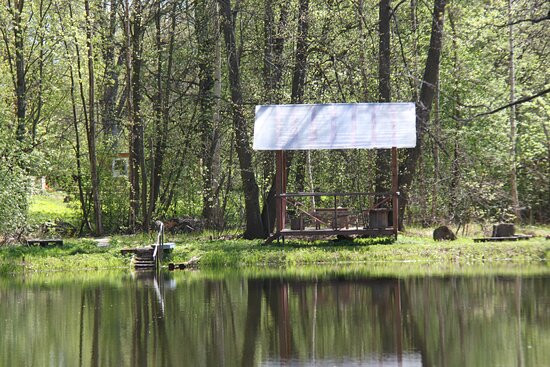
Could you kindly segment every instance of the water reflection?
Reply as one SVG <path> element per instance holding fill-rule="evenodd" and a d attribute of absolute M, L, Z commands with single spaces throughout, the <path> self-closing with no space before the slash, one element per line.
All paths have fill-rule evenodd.
<path fill-rule="evenodd" d="M 0 366 L 186 366 L 319 365 L 366 365 L 433 366 L 502 365 L 539 366 L 550 360 L 550 304 L 549 277 L 501 277 L 371 278 L 356 276 L 335 276 L 330 278 L 265 276 L 245 277 L 235 273 L 208 277 L 180 272 L 158 274 L 151 273 L 84 275 L 73 278 L 63 275 L 0 280 Z"/>

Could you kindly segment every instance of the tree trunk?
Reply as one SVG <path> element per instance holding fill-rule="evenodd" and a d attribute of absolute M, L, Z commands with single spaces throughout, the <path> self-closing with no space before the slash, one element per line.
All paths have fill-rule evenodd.
<path fill-rule="evenodd" d="M 129 228 L 131 232 L 135 231 L 139 206 L 138 195 L 139 189 L 137 157 L 137 153 L 135 149 L 136 143 L 136 132 L 134 118 L 132 74 L 132 59 L 131 36 L 129 0 L 125 0 L 125 14 L 124 18 L 125 22 L 126 72 L 126 84 L 127 98 L 126 96 L 129 131 L 129 169 L 130 195 L 129 199 L 130 203 L 129 222 Z"/>
<path fill-rule="evenodd" d="M 150 217 L 155 211 L 160 192 L 164 164 L 164 160 L 167 144 L 168 134 L 168 130 L 170 119 L 170 102 L 174 47 L 177 7 L 178 2 L 174 0 L 171 13 L 167 61 L 165 76 L 165 83 L 163 91 L 159 91 L 158 103 L 160 103 L 160 108 L 162 123 L 157 120 L 157 134 L 155 143 L 154 164 L 152 171 L 152 183 L 150 191 L 149 206 Z M 162 88 L 162 80 L 157 81 L 157 88 Z M 161 73 L 160 64 L 157 68 L 157 73 Z M 160 44 L 156 47 L 160 49 Z M 160 63 L 160 54 L 159 56 L 159 65 Z"/>
<path fill-rule="evenodd" d="M 89 0 L 85 0 L 86 24 L 86 41 L 88 52 L 89 95 L 88 99 L 89 107 L 88 126 L 87 130 L 88 148 L 92 189 L 92 196 L 94 207 L 95 235 L 99 236 L 103 235 L 102 211 L 100 197 L 99 176 L 97 170 L 96 145 L 95 105 L 95 86 L 94 63 L 92 39 L 92 26 L 90 16 L 90 11 Z"/>
<path fill-rule="evenodd" d="M 510 145 L 510 192 L 513 211 L 515 215 L 515 220 L 519 222 L 521 220 L 519 208 L 519 201 L 517 185 L 517 171 L 516 167 L 517 163 L 516 152 L 516 144 L 517 140 L 516 133 L 516 109 L 515 105 L 511 105 L 510 110 L 509 121 L 510 129 L 509 133 Z M 510 94 L 510 103 L 515 102 L 515 71 L 514 48 L 514 33 L 512 17 L 512 0 L 508 0 L 508 11 L 509 33 L 508 42 L 509 40 L 509 65 L 508 63 Z"/>
<path fill-rule="evenodd" d="M 287 10 L 288 6 L 286 1 L 281 4 L 279 19 L 276 32 L 273 31 L 273 25 L 264 25 L 265 53 L 269 52 L 269 56 L 264 55 L 264 78 L 265 98 L 268 103 L 280 103 L 281 99 L 281 85 L 283 66 L 283 59 L 282 54 L 284 47 L 285 40 L 284 33 L 286 31 L 288 14 Z M 266 238 L 274 229 L 276 212 L 275 191 L 274 152 L 267 152 L 264 154 L 264 176 L 270 183 L 269 188 L 264 195 L 264 199 L 261 216 Z M 265 0 L 266 11 L 264 22 L 274 22 L 274 17 L 272 8 L 273 4 L 272 0 Z M 265 62 L 269 59 L 272 62 Z"/>
<path fill-rule="evenodd" d="M 434 0 L 434 8 L 430 41 L 420 93 L 419 100 L 416 104 L 416 132 L 417 138 L 416 147 L 407 150 L 405 162 L 401 167 L 399 178 L 401 192 L 403 194 L 400 201 L 401 206 L 400 211 L 400 229 L 402 226 L 403 214 L 408 203 L 408 193 L 415 174 L 419 157 L 422 151 L 422 146 L 424 135 L 428 125 L 431 108 L 435 93 L 435 88 L 439 71 L 441 50 L 443 36 L 444 12 L 446 4 L 446 0 Z"/>
<path fill-rule="evenodd" d="M 291 104 L 302 104 L 304 101 L 304 94 L 307 66 L 308 46 L 307 41 L 309 25 L 309 0 L 299 0 L 298 27 L 295 56 L 295 61 L 292 81 Z M 296 172 L 295 181 L 297 192 L 305 191 L 306 163 L 306 151 L 294 152 L 296 163 Z"/>
<path fill-rule="evenodd" d="M 460 131 L 462 127 L 461 119 L 462 121 L 461 111 L 459 107 L 461 104 L 461 99 L 459 90 L 456 86 L 453 91 L 453 117 L 456 122 L 455 129 L 453 152 L 453 158 L 451 168 L 450 193 L 449 204 L 450 208 L 456 208 L 460 203 L 461 199 L 460 195 L 461 169 L 460 161 L 461 157 Z M 449 8 L 449 23 L 452 32 L 453 58 L 453 73 L 456 79 L 460 78 L 461 73 L 458 55 L 458 51 L 457 36 L 454 19 L 455 19 L 454 7 Z M 455 223 L 462 224 L 463 220 L 461 213 L 454 210 L 452 214 Z"/>
<path fill-rule="evenodd" d="M 437 207 L 438 189 L 440 175 L 439 152 L 439 147 L 441 132 L 440 109 L 440 84 L 439 71 L 438 73 L 436 85 L 436 95 L 434 105 L 435 110 L 434 113 L 433 146 L 432 147 L 434 170 L 432 186 L 431 209 L 431 222 L 436 224 L 437 218 Z"/>
<path fill-rule="evenodd" d="M 24 140 L 26 132 L 26 108 L 27 104 L 26 97 L 27 90 L 25 74 L 25 59 L 24 42 L 25 38 L 24 33 L 24 27 L 22 23 L 22 14 L 25 1 L 23 0 L 14 0 L 12 7 L 10 2 L 8 2 L 9 9 L 12 15 L 12 19 L 15 45 L 15 69 L 16 73 L 15 84 L 16 106 L 17 125 L 16 138 L 20 143 Z"/>
<path fill-rule="evenodd" d="M 43 90 L 44 92 L 44 67 L 45 45 L 45 35 L 44 22 L 49 6 L 45 10 L 43 0 L 40 0 L 39 5 L 39 25 L 40 33 L 38 45 L 39 45 L 38 68 L 39 69 L 38 74 L 39 75 L 38 82 L 37 105 L 36 109 L 32 115 L 31 142 L 31 146 L 36 146 L 37 128 L 42 116 L 42 109 L 44 105 Z"/>
<path fill-rule="evenodd" d="M 307 67 L 308 46 L 307 41 L 309 25 L 308 15 L 309 13 L 309 0 L 299 0 L 298 27 L 298 32 L 296 44 L 295 61 L 292 82 L 291 104 L 299 104 L 303 103 L 304 90 Z"/>
<path fill-rule="evenodd" d="M 147 217 L 152 218 L 156 203 L 156 199 L 158 194 L 156 183 L 159 179 L 158 174 L 158 169 L 156 166 L 157 156 L 163 136 L 162 120 L 163 100 L 162 75 L 162 61 L 163 55 L 161 22 L 162 18 L 161 6 L 161 2 L 157 0 L 155 13 L 156 43 L 156 55 L 157 59 L 156 82 L 156 94 L 153 100 L 153 106 L 155 118 L 154 123 L 155 133 L 154 140 L 154 148 L 152 138 L 150 141 L 150 150 L 151 158 L 149 194 Z"/>
<path fill-rule="evenodd" d="M 105 46 L 103 56 L 105 66 L 104 73 L 104 78 L 105 82 L 102 101 L 103 112 L 102 117 L 102 126 L 105 137 L 116 139 L 120 132 L 120 128 L 118 120 L 115 113 L 116 102 L 116 98 L 119 86 L 119 82 L 118 78 L 119 74 L 115 65 L 115 56 L 114 52 L 115 46 L 115 37 L 117 21 L 118 0 L 110 0 L 108 31 L 107 35 L 104 39 Z"/>
<path fill-rule="evenodd" d="M 249 140 L 246 121 L 243 110 L 243 102 L 239 66 L 235 36 L 235 18 L 237 15 L 236 11 L 232 11 L 230 0 L 219 0 L 220 8 L 221 25 L 223 30 L 226 47 L 228 64 L 228 72 L 231 96 L 233 119 L 236 141 L 236 149 L 239 161 L 245 199 L 245 206 L 246 228 L 244 235 L 246 239 L 258 238 L 262 238 L 264 234 L 259 208 L 258 188 L 254 173 L 252 158 L 252 153 Z"/>
<path fill-rule="evenodd" d="M 144 125 L 143 118 L 141 114 L 142 88 L 141 72 L 142 62 L 142 38 L 143 33 L 142 20 L 142 14 L 143 10 L 141 0 L 134 0 L 134 18 L 132 40 L 132 51 L 133 55 L 132 60 L 132 82 L 133 104 L 134 110 L 133 112 L 135 132 L 134 149 L 136 156 L 136 165 L 139 169 L 140 187 L 140 199 L 142 219 L 142 230 L 149 231 L 150 227 L 150 219 L 148 215 L 147 197 L 148 193 L 147 186 L 148 186 L 145 162 L 144 135 Z"/>
<path fill-rule="evenodd" d="M 198 101 L 199 107 L 198 120 L 201 137 L 201 150 L 203 185 L 203 206 L 202 215 L 206 222 L 206 228 L 214 228 L 217 216 L 216 211 L 218 201 L 216 196 L 215 183 L 219 179 L 214 175 L 213 166 L 216 149 L 218 145 L 219 135 L 218 126 L 215 126 L 213 119 L 214 113 L 214 88 L 215 84 L 214 73 L 215 51 L 216 45 L 216 33 L 214 17 L 216 13 L 215 2 L 211 0 L 198 0 L 195 7 L 195 24 L 198 47 L 199 85 Z"/>
<path fill-rule="evenodd" d="M 214 83 L 214 107 L 213 116 L 214 132 L 212 148 L 212 153 L 211 174 L 213 178 L 212 186 L 212 190 L 214 194 L 214 209 L 213 218 L 214 228 L 219 229 L 223 228 L 224 216 L 221 207 L 220 201 L 222 161 L 221 153 L 222 143 L 222 122 L 221 118 L 222 78 L 221 66 L 222 61 L 221 56 L 221 41 L 219 17 L 216 9 L 214 20 L 214 27 L 216 35 L 215 48 Z M 219 5 L 215 4 L 216 8 Z"/>
<path fill-rule="evenodd" d="M 82 223 L 80 227 L 79 235 L 82 234 L 82 229 L 85 224 L 91 233 L 92 229 L 88 217 L 87 203 L 86 202 L 83 187 L 82 173 L 81 150 L 80 134 L 78 124 L 75 90 L 75 80 L 73 66 L 71 62 L 69 61 L 70 94 L 71 100 L 71 105 L 72 119 L 75 136 L 75 143 L 76 175 L 72 177 L 77 182 L 79 198 L 82 214 Z M 70 60 L 69 46 L 65 38 L 63 40 L 67 60 Z M 57 9 L 57 13 L 59 17 L 62 32 L 65 33 L 65 29 L 63 25 L 62 16 L 58 7 Z"/>
<path fill-rule="evenodd" d="M 381 0 L 379 4 L 379 27 L 378 31 L 379 35 L 379 61 L 378 65 L 379 83 L 378 87 L 379 93 L 379 102 L 390 102 L 391 98 L 390 79 L 390 10 L 390 0 Z M 384 192 L 389 191 L 390 155 L 390 149 L 377 149 L 376 154 L 376 165 L 375 188 L 375 192 Z"/>
<path fill-rule="evenodd" d="M 362 84 L 361 89 L 361 95 L 360 99 L 366 102 L 369 100 L 368 83 L 368 79 L 366 65 L 366 38 L 365 29 L 364 0 L 358 0 L 357 19 L 358 28 L 359 32 L 359 58 Z"/>

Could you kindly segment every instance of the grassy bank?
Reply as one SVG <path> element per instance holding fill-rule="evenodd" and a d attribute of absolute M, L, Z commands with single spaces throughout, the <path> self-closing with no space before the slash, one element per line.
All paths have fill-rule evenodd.
<path fill-rule="evenodd" d="M 484 243 L 474 243 L 471 238 L 464 238 L 451 242 L 437 242 L 413 232 L 401 236 L 393 243 L 383 240 L 362 239 L 353 241 L 287 241 L 284 246 L 275 243 L 268 246 L 263 245 L 261 241 L 249 241 L 240 239 L 226 240 L 212 240 L 199 236 L 177 236 L 166 239 L 176 243 L 176 249 L 163 262 L 184 262 L 195 256 L 201 256 L 201 268 L 224 267 L 291 266 L 301 265 L 330 264 L 334 265 L 371 263 L 371 265 L 382 263 L 403 266 L 407 264 L 438 266 L 442 268 L 473 265 L 480 266 L 491 264 L 495 266 L 506 264 L 546 264 L 546 260 L 550 255 L 550 241 L 538 236 L 528 241 Z M 88 239 L 66 239 L 62 247 L 45 248 L 21 246 L 0 247 L 0 273 L 7 273 L 29 271 L 48 271 L 126 268 L 130 267 L 131 257 L 120 255 L 120 249 L 126 247 L 143 246 L 154 242 L 154 237 L 147 235 L 111 237 L 109 247 L 98 247 L 95 241 Z"/>

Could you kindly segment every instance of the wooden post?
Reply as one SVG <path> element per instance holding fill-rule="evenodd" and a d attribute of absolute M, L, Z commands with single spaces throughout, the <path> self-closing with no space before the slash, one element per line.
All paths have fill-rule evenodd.
<path fill-rule="evenodd" d="M 286 192 L 286 168 L 284 151 L 281 150 L 276 152 L 276 213 L 277 229 L 277 233 L 279 233 L 283 230 L 285 226 L 286 208 L 286 199 L 280 196 Z"/>
<path fill-rule="evenodd" d="M 398 197 L 399 193 L 398 182 L 398 169 L 397 148 L 393 146 L 391 151 L 392 155 L 392 160 L 391 164 L 392 176 L 392 203 L 393 225 L 393 231 L 397 239 L 398 229 L 399 212 Z"/>
<path fill-rule="evenodd" d="M 282 175 L 282 194 L 286 194 L 287 190 L 287 158 L 285 152 L 286 151 L 281 151 L 282 159 L 281 169 Z M 281 217 L 282 229 L 284 229 L 286 225 L 286 217 L 287 201 L 286 197 L 282 197 L 284 198 L 281 198 L 281 212 L 282 210 Z M 284 243 L 284 236 L 283 238 L 283 245 Z"/>

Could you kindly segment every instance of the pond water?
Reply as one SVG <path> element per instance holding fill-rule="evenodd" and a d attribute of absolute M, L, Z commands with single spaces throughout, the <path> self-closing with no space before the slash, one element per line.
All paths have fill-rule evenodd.
<path fill-rule="evenodd" d="M 0 279 L 0 366 L 235 366 L 272 365 L 475 366 L 549 366 L 550 360 L 550 275 L 488 275 L 413 277 L 373 277 L 356 273 L 325 272 L 320 275 L 313 272 L 302 274 L 272 271 L 241 272 L 228 270 L 217 272 L 178 272 L 156 275 L 149 273 L 105 273 L 49 274 Z"/>

